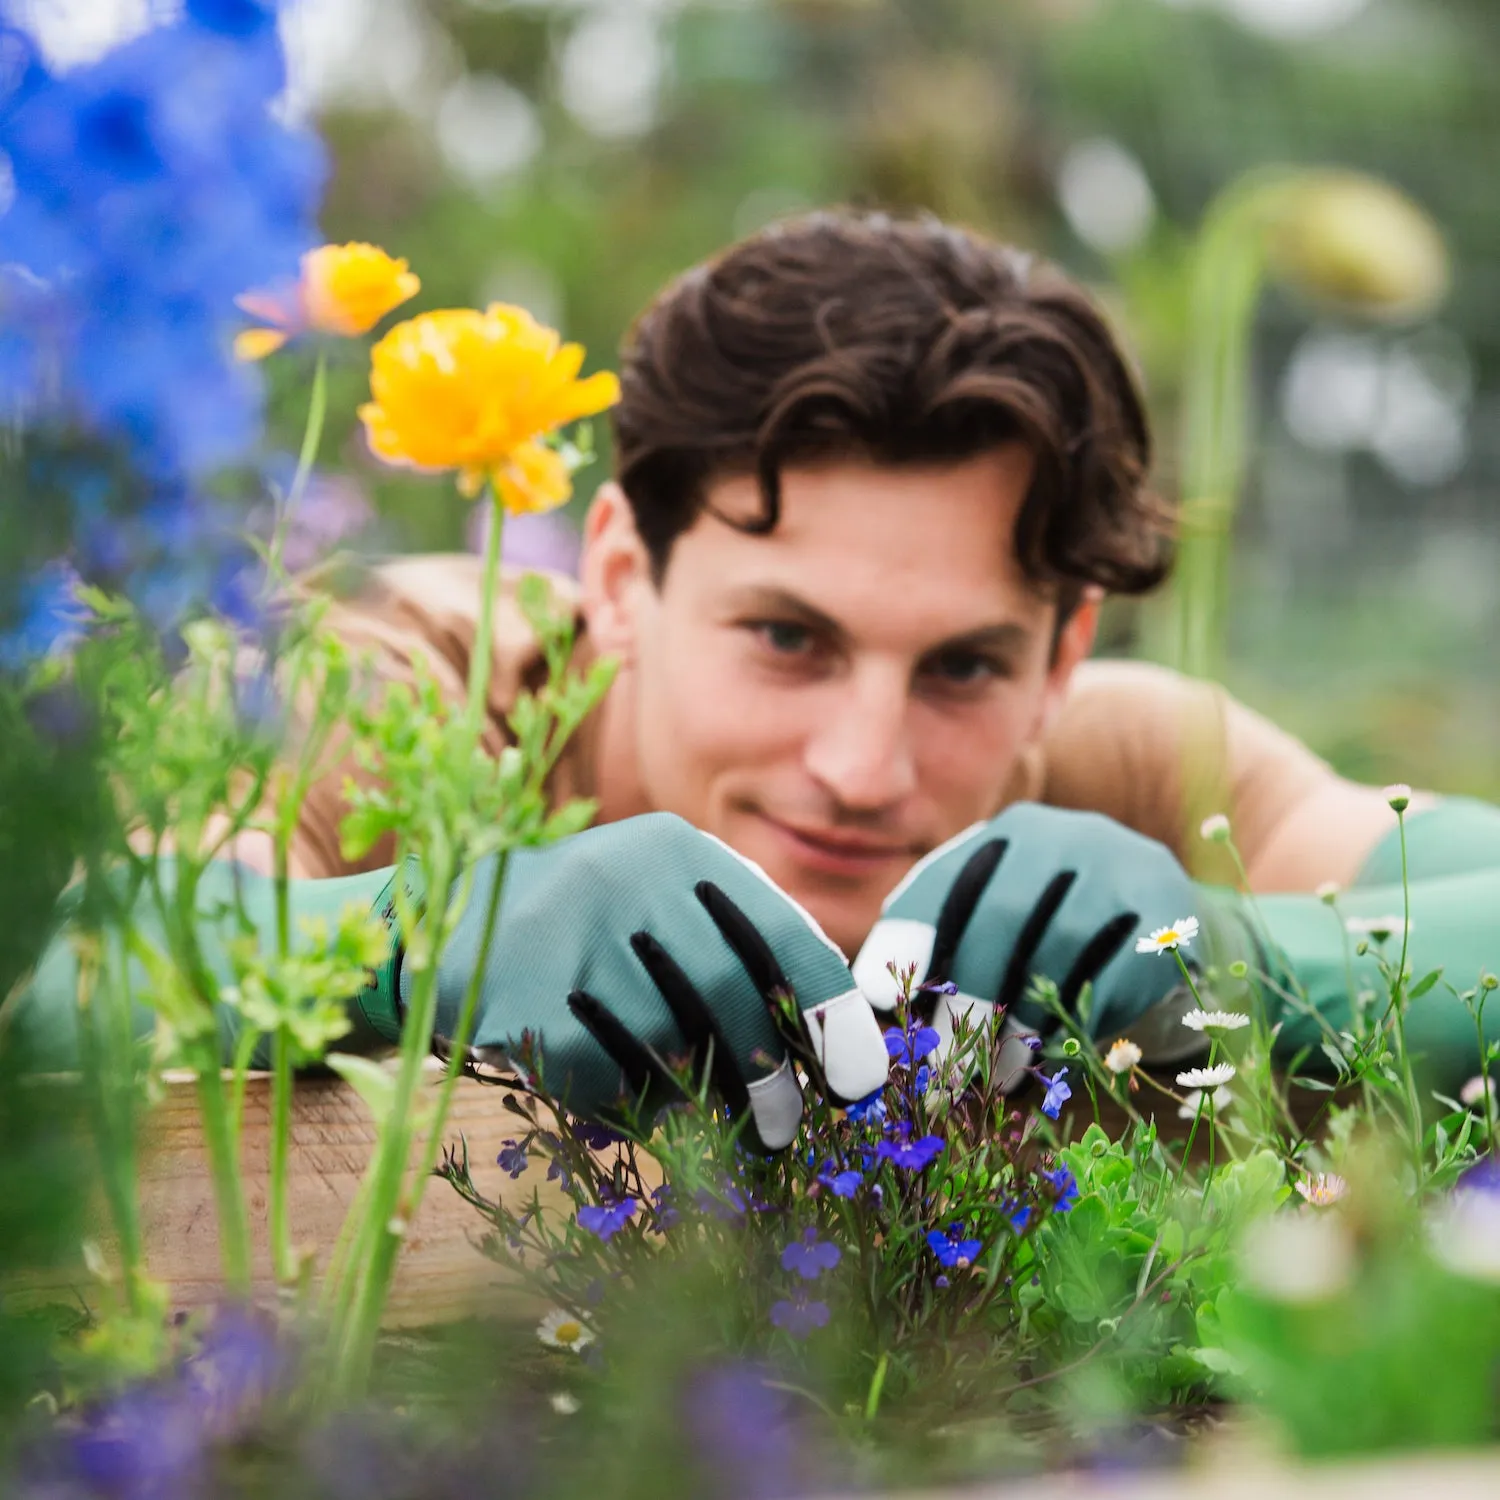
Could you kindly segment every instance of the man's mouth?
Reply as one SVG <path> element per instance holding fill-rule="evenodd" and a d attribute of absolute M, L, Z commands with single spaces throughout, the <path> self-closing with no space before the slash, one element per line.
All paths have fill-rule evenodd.
<path fill-rule="evenodd" d="M 846 832 L 786 823 L 765 813 L 759 815 L 796 863 L 823 873 L 848 876 L 863 876 L 898 862 L 910 863 L 917 855 L 909 843 L 875 839 Z"/>

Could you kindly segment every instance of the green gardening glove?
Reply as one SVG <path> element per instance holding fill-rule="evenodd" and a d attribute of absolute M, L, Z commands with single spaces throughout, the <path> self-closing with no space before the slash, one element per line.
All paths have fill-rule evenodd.
<path fill-rule="evenodd" d="M 1193 1003 L 1175 961 L 1136 951 L 1137 941 L 1195 911 L 1195 887 L 1170 850 L 1103 816 L 1023 802 L 957 836 L 922 859 L 891 894 L 852 968 L 869 1003 L 885 1011 L 895 1004 L 899 987 L 890 969 L 914 965 L 917 983 L 955 985 L 957 993 L 938 996 L 932 1022 L 947 1048 L 957 1014 L 976 1024 L 1003 1007 L 1009 1040 L 1001 1055 L 1001 1074 L 1022 1082 L 1031 1056 L 1025 1040 L 1050 1031 L 1056 1020 L 1024 998 L 1034 974 L 1056 983 L 1061 1005 L 1076 1015 L 1084 985 L 1093 987 L 1085 1028 L 1094 1039 L 1109 1039 L 1129 1029 L 1135 1038 L 1143 1023 L 1160 1039 L 1155 1060 L 1169 1061 L 1200 1048 L 1202 1041 L 1175 1023 Z"/>
<path fill-rule="evenodd" d="M 750 1114 L 762 1144 L 775 1150 L 793 1141 L 803 1105 L 800 1087 L 771 1016 L 779 992 L 795 996 L 813 1050 L 838 1101 L 858 1099 L 883 1085 L 889 1061 L 878 1026 L 855 986 L 845 959 L 807 913 L 729 847 L 671 814 L 655 813 L 616 822 L 510 858 L 490 953 L 483 970 L 470 1050 L 476 1062 L 539 1069 L 546 1088 L 579 1114 L 598 1115 L 626 1093 L 665 1104 L 681 1095 L 662 1064 L 673 1059 L 709 1063 L 717 1090 L 735 1115 Z M 478 959 L 494 868 L 490 861 L 479 873 L 458 931 L 443 953 L 437 974 L 438 1036 L 451 1035 Z M 415 977 L 403 966 L 399 982 L 400 1004 L 409 1002 Z M 396 1017 L 370 1015 L 371 1022 L 395 1035 Z"/>
<path fill-rule="evenodd" d="M 771 1014 L 777 993 L 793 994 L 830 1088 L 841 1100 L 861 1097 L 883 1084 L 889 1062 L 880 1031 L 839 952 L 804 911 L 728 847 L 670 814 L 651 814 L 596 828 L 545 848 L 516 851 L 508 863 L 493 937 L 482 969 L 470 1048 L 473 1061 L 539 1073 L 548 1091 L 577 1113 L 596 1117 L 630 1094 L 662 1105 L 680 1097 L 669 1064 L 710 1065 L 712 1081 L 733 1112 L 750 1114 L 762 1144 L 773 1149 L 791 1143 L 801 1115 L 802 1095 Z M 438 962 L 436 1040 L 451 1037 L 481 955 L 482 929 L 496 867 L 493 857 L 479 866 L 456 932 Z M 396 1043 L 416 977 L 393 938 L 391 954 L 350 1007 L 362 1036 Z M 293 923 L 312 906 L 327 911 L 331 886 L 342 901 L 357 893 L 391 919 L 397 878 L 411 882 L 410 868 L 336 880 L 292 882 Z M 40 1024 L 67 1030 L 74 1010 L 70 955 L 50 952 L 26 1001 Z M 257 929 L 271 940 L 270 881 L 227 866 L 215 879 L 242 881 Z M 202 944 L 214 964 L 218 932 L 205 910 Z"/>
<path fill-rule="evenodd" d="M 1442 969 L 1442 980 L 1409 1002 L 1405 1025 L 1408 1046 L 1425 1087 L 1453 1096 L 1481 1069 L 1475 1020 L 1456 993 L 1474 989 L 1485 973 L 1500 974 L 1500 808 L 1455 797 L 1407 818 L 1406 843 L 1410 920 L 1405 957 L 1415 985 L 1434 969 Z M 1275 1056 L 1284 1064 L 1301 1054 L 1309 1072 L 1327 1066 L 1320 1045 L 1328 1033 L 1351 1028 L 1353 1004 L 1363 993 L 1376 1021 L 1384 1014 L 1389 996 L 1374 955 L 1381 951 L 1394 969 L 1402 957 L 1404 903 L 1399 832 L 1393 832 L 1373 851 L 1358 880 L 1331 905 L 1310 894 L 1264 895 L 1251 904 L 1218 891 L 1208 899 L 1233 899 L 1243 908 L 1246 929 L 1256 938 L 1258 966 L 1278 981 L 1263 990 L 1272 1021 L 1281 1021 Z M 1485 1028 L 1488 1041 L 1500 1039 L 1500 998 L 1486 1007 Z"/>

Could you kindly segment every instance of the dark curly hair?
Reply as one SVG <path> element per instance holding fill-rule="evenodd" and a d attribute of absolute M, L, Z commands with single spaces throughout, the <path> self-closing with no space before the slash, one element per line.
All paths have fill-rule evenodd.
<path fill-rule="evenodd" d="M 829 210 L 774 224 L 681 275 L 638 318 L 624 344 L 621 399 L 612 412 L 619 479 L 660 583 L 676 537 L 698 518 L 713 480 L 756 474 L 765 507 L 742 528 L 763 535 L 778 524 L 782 468 L 853 457 L 896 466 L 960 462 L 1017 439 L 1031 449 L 1036 471 L 1014 538 L 1023 570 L 1036 582 L 1055 587 L 1065 608 L 1087 583 L 1122 593 L 1141 593 L 1160 582 L 1170 566 L 1171 512 L 1147 486 L 1151 437 L 1135 381 L 1108 328 L 1085 294 L 1062 274 L 1013 249 L 929 217 L 902 219 L 880 213 Z"/>

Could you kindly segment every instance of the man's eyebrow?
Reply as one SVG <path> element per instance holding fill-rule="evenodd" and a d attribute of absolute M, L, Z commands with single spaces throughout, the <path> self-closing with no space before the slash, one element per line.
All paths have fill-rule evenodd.
<path fill-rule="evenodd" d="M 795 620 L 818 631 L 837 643 L 847 640 L 847 631 L 838 621 L 797 595 L 775 586 L 753 586 L 730 593 L 727 603 L 737 612 L 764 612 Z M 973 629 L 937 643 L 923 654 L 930 655 L 956 650 L 994 650 L 1006 653 L 1020 652 L 1030 643 L 1032 631 L 1018 622 L 1004 621 Z"/>

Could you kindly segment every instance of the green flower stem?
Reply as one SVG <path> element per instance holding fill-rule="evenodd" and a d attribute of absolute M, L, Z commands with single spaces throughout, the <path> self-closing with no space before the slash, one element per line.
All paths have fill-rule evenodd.
<path fill-rule="evenodd" d="M 211 1033 L 206 1042 L 196 1045 L 194 1061 L 202 1126 L 208 1151 L 220 1231 L 222 1258 L 227 1288 L 234 1295 L 247 1295 L 251 1285 L 250 1269 L 249 1232 L 238 1159 L 221 1073 L 217 1037 Z"/>
<path fill-rule="evenodd" d="M 488 491 L 491 509 L 483 566 L 480 611 L 474 644 L 470 660 L 466 713 L 468 724 L 477 741 L 482 734 L 489 690 L 494 608 L 503 526 L 503 509 L 499 499 L 492 489 Z"/>
<path fill-rule="evenodd" d="M 280 572 L 280 563 L 287 523 L 300 502 L 311 474 L 320 444 L 326 412 L 327 363 L 326 354 L 320 352 L 317 358 L 304 433 L 297 468 L 283 504 L 279 509 L 269 548 L 269 578 L 273 587 Z"/>
<path fill-rule="evenodd" d="M 1482 974 L 1474 1014 L 1478 1055 L 1480 1063 L 1487 1148 L 1492 1157 L 1496 1156 L 1496 1136 L 1488 1051 L 1483 1025 L 1483 1011 L 1490 991 L 1484 987 L 1484 977 Z"/>
<path fill-rule="evenodd" d="M 1198 1104 L 1173 1184 L 1174 1190 L 1180 1185 L 1206 1104 L 1212 1109 L 1212 1090 L 1200 1088 Z M 1205 1008 L 1191 973 L 1178 947 L 1174 945 L 1171 951 L 1199 1009 Z M 1210 1035 L 1208 1066 L 1212 1068 L 1217 1049 L 1217 1040 Z M 1210 1138 L 1212 1151 L 1212 1121 L 1210 1127 Z M 1213 1170 L 1210 1164 L 1210 1176 Z"/>
<path fill-rule="evenodd" d="M 214 1188 L 226 1285 L 232 1294 L 243 1295 L 250 1291 L 250 1235 L 239 1160 L 237 1125 L 225 1094 L 217 1026 L 210 1020 L 206 1032 L 194 1038 L 186 1050 L 195 1073 L 201 1118 Z M 201 867 L 178 852 L 174 895 L 170 915 L 160 884 L 160 865 L 152 866 L 153 893 L 182 975 L 211 1016 L 216 989 L 198 946 L 196 900 Z M 185 847 L 197 847 L 196 838 Z"/>
<path fill-rule="evenodd" d="M 1227 565 L 1230 534 L 1245 471 L 1250 335 L 1266 262 L 1258 220 L 1261 214 L 1262 182 L 1255 180 L 1229 188 L 1207 212 L 1194 261 L 1190 295 L 1189 343 L 1185 371 L 1181 459 L 1182 478 L 1181 533 L 1174 597 L 1176 665 L 1191 675 L 1213 679 L 1221 672 L 1227 600 Z"/>
<path fill-rule="evenodd" d="M 363 1231 L 357 1241 L 353 1264 L 357 1277 L 347 1332 L 340 1349 L 339 1388 L 346 1394 L 364 1387 L 395 1263 L 407 1223 L 419 1205 L 427 1175 L 436 1159 L 441 1129 L 462 1064 L 499 901 L 504 861 L 497 868 L 482 938 L 481 956 L 465 996 L 455 1035 L 449 1038 L 449 1064 L 424 1152 L 425 1169 L 402 1195 L 413 1138 L 413 1111 L 422 1065 L 431 1049 L 436 1016 L 437 957 L 448 927 L 447 896 L 456 873 L 453 853 L 444 842 L 427 889 L 443 902 L 426 964 L 419 971 L 402 1030 L 401 1064 L 391 1111 L 380 1137 Z M 504 516 L 498 497 L 490 492 L 492 511 L 484 558 L 479 619 L 469 663 L 466 724 L 477 747 L 483 733 L 488 697 L 494 613 Z"/>
<path fill-rule="evenodd" d="M 290 1041 L 286 1027 L 279 1027 L 272 1040 L 272 1127 L 269 1168 L 269 1225 L 274 1276 L 279 1284 L 288 1284 L 296 1279 L 296 1258 L 292 1249 L 287 1208 L 288 1169 L 290 1150 L 290 1123 L 293 1082 Z"/>
<path fill-rule="evenodd" d="M 1404 1086 L 1416 1187 L 1420 1191 L 1425 1173 L 1423 1146 L 1424 1136 L 1421 1107 L 1406 1038 L 1405 1025 L 1408 950 L 1410 927 L 1410 887 L 1404 809 L 1397 812 L 1400 847 L 1403 900 L 1403 930 L 1401 950 L 1392 991 L 1392 1006 L 1399 1065 Z"/>
<path fill-rule="evenodd" d="M 269 1168 L 269 1222 L 273 1271 L 279 1285 L 294 1281 L 297 1270 L 288 1217 L 287 1200 L 291 1110 L 294 1086 L 291 1062 L 291 1041 L 287 1026 L 278 1026 L 272 1041 L 272 1125 Z M 290 950 L 289 831 L 284 818 L 277 818 L 273 850 L 273 874 L 277 952 L 283 974 Z M 320 391 L 324 360 L 320 355 L 314 401 L 321 421 Z M 304 458 L 309 447 L 304 441 Z"/>
<path fill-rule="evenodd" d="M 110 1044 L 101 1048 L 99 1033 L 100 974 L 107 964 L 96 954 L 91 962 L 80 956 L 77 1022 L 85 1097 L 91 1131 L 99 1159 L 106 1200 L 115 1229 L 127 1305 L 133 1313 L 139 1311 L 138 1298 L 143 1251 L 136 1194 L 133 1119 L 122 1119 L 118 1104 L 130 1107 L 129 1049 L 118 1055 Z M 118 1078 L 122 1063 L 127 1075 L 123 1089 Z M 113 1011 L 110 997 L 103 1002 Z"/>
<path fill-rule="evenodd" d="M 406 1228 L 397 1213 L 412 1142 L 413 1114 L 425 1058 L 430 1054 L 436 1014 L 437 955 L 446 926 L 446 912 L 437 912 L 426 961 L 416 971 L 416 980 L 403 1024 L 399 1070 L 390 1111 L 381 1131 L 371 1171 L 371 1188 L 351 1264 L 352 1283 L 347 1326 L 340 1342 L 336 1380 L 339 1392 L 347 1396 L 361 1390 L 366 1382 L 394 1265 Z M 455 874 L 452 853 L 445 840 L 434 862 L 429 891 L 447 892 Z"/>

